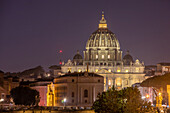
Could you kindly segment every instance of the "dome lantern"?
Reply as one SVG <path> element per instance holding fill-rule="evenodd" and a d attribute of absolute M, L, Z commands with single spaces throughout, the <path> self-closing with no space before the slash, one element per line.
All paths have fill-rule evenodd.
<path fill-rule="evenodd" d="M 107 28 L 106 19 L 105 21 L 104 15 L 104 11 L 102 11 L 102 19 L 101 19 L 99 24 L 99 28 Z"/>

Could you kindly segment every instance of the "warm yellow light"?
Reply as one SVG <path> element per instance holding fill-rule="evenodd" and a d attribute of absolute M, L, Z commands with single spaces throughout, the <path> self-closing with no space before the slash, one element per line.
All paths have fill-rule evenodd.
<path fill-rule="evenodd" d="M 96 72 L 98 72 L 98 69 L 96 69 Z"/>
<path fill-rule="evenodd" d="M 110 72 L 111 72 L 111 69 L 107 70 Z"/>
<path fill-rule="evenodd" d="M 111 85 L 111 81 L 110 79 L 108 85 Z"/>
<path fill-rule="evenodd" d="M 78 69 L 78 72 L 81 72 L 81 69 Z"/>
<path fill-rule="evenodd" d="M 96 55 L 96 59 L 98 59 L 98 55 Z"/>
<path fill-rule="evenodd" d="M 104 55 L 102 55 L 102 59 L 104 59 Z"/>
<path fill-rule="evenodd" d="M 110 59 L 110 55 L 108 55 L 108 59 Z"/>
<path fill-rule="evenodd" d="M 127 69 L 124 71 L 129 72 Z"/>
<path fill-rule="evenodd" d="M 149 98 L 149 95 L 147 93 L 146 98 Z"/>
<path fill-rule="evenodd" d="M 120 72 L 120 70 L 117 70 L 117 72 Z"/>
<path fill-rule="evenodd" d="M 107 28 L 107 24 L 99 24 L 99 28 Z"/>
<path fill-rule="evenodd" d="M 136 68 L 136 72 L 139 72 L 139 68 Z"/>
<path fill-rule="evenodd" d="M 117 86 L 121 86 L 122 82 L 121 83 L 121 78 L 117 78 L 116 80 L 116 84 Z"/>
<path fill-rule="evenodd" d="M 159 91 L 159 96 L 161 96 L 161 93 Z"/>
<path fill-rule="evenodd" d="M 90 72 L 90 69 L 88 69 L 88 72 Z M 87 68 L 86 71 L 87 73 Z"/>
<path fill-rule="evenodd" d="M 68 68 L 68 72 L 71 72 L 71 68 Z"/>

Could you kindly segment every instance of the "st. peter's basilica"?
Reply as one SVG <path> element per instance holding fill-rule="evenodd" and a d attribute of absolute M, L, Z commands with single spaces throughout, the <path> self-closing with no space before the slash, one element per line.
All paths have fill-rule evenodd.
<path fill-rule="evenodd" d="M 145 79 L 144 76 L 145 76 L 144 71 L 144 63 L 139 61 L 137 58 L 135 61 L 129 53 L 129 51 L 127 51 L 125 56 L 122 57 L 122 51 L 121 51 L 119 42 L 116 36 L 113 32 L 108 29 L 106 21 L 104 17 L 104 14 L 102 14 L 102 19 L 101 19 L 97 30 L 92 33 L 86 44 L 86 49 L 87 50 L 83 51 L 84 57 L 84 59 L 80 54 L 78 50 L 77 53 L 73 58 L 73 60 L 69 60 L 65 63 L 63 62 L 61 67 L 61 71 L 62 73 L 75 72 L 80 72 L 80 73 L 85 71 L 97 73 L 98 74 L 104 76 L 104 90 L 106 90 L 112 86 L 114 85 L 117 89 L 120 89 L 125 87 L 129 87 L 134 84 L 136 83 L 140 83 Z"/>

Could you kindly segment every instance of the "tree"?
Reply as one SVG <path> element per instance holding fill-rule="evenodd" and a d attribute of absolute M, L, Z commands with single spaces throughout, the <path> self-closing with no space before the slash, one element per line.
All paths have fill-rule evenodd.
<path fill-rule="evenodd" d="M 97 98 L 98 98 L 94 103 L 92 107 L 94 110 L 95 108 L 95 112 L 102 113 L 119 113 L 120 109 L 118 108 L 120 108 L 119 104 L 120 106 L 119 102 L 119 98 L 117 98 L 119 94 L 118 95 L 119 91 L 115 90 L 115 89 L 113 86 L 111 90 L 110 88 L 107 92 L 103 92 L 100 96 L 99 94 Z"/>
<path fill-rule="evenodd" d="M 36 100 L 39 100 L 39 92 L 36 90 L 32 89 L 28 87 L 15 87 L 17 88 L 13 88 L 10 92 L 11 96 L 12 97 L 14 102 L 15 102 L 16 105 L 37 105 L 39 101 Z"/>
<path fill-rule="evenodd" d="M 100 95 L 98 95 L 97 99 L 94 103 L 92 107 L 95 111 L 95 112 L 102 113 L 140 113 L 144 112 L 143 113 L 150 110 L 151 107 L 149 103 L 145 102 L 145 104 L 141 97 L 139 90 L 135 87 L 129 87 L 118 91 L 113 87 L 114 88 L 110 89 L 106 92 L 104 92 Z"/>

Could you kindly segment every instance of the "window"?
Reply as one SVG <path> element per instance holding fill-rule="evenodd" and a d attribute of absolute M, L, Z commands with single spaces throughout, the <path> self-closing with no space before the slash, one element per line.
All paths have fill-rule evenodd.
<path fill-rule="evenodd" d="M 120 63 L 117 63 L 117 65 L 120 65 Z"/>
<path fill-rule="evenodd" d="M 81 69 L 78 69 L 78 72 L 81 72 Z"/>
<path fill-rule="evenodd" d="M 110 59 L 110 55 L 108 55 L 108 59 Z"/>
<path fill-rule="evenodd" d="M 74 99 L 73 98 L 72 103 L 74 103 Z"/>
<path fill-rule="evenodd" d="M 97 81 L 100 82 L 100 79 Z"/>
<path fill-rule="evenodd" d="M 102 55 L 102 59 L 104 59 L 104 55 Z"/>
<path fill-rule="evenodd" d="M 104 40 L 102 40 L 102 46 L 104 46 Z"/>
<path fill-rule="evenodd" d="M 128 80 L 126 80 L 126 85 L 128 85 Z"/>
<path fill-rule="evenodd" d="M 85 103 L 87 103 L 87 100 L 85 100 Z"/>
<path fill-rule="evenodd" d="M 72 97 L 74 97 L 74 92 L 72 92 Z"/>
<path fill-rule="evenodd" d="M 96 40 L 96 46 L 98 46 L 98 40 Z"/>
<path fill-rule="evenodd" d="M 116 78 L 116 86 L 121 86 L 122 85 L 122 81 L 121 78 Z"/>
<path fill-rule="evenodd" d="M 72 82 L 74 82 L 74 79 L 72 79 Z"/>
<path fill-rule="evenodd" d="M 98 59 L 98 55 L 96 55 L 96 59 Z"/>
<path fill-rule="evenodd" d="M 108 46 L 110 46 L 110 40 L 108 40 Z"/>
<path fill-rule="evenodd" d="M 98 72 L 98 69 L 96 69 L 96 72 Z"/>
<path fill-rule="evenodd" d="M 88 90 L 86 90 L 88 89 L 84 90 L 84 97 L 88 97 Z"/>
<path fill-rule="evenodd" d="M 120 72 L 119 68 L 117 71 L 118 72 Z"/>
<path fill-rule="evenodd" d="M 139 72 L 139 68 L 136 68 L 136 72 Z"/>
<path fill-rule="evenodd" d="M 108 85 L 111 85 L 111 80 L 109 80 Z"/>

